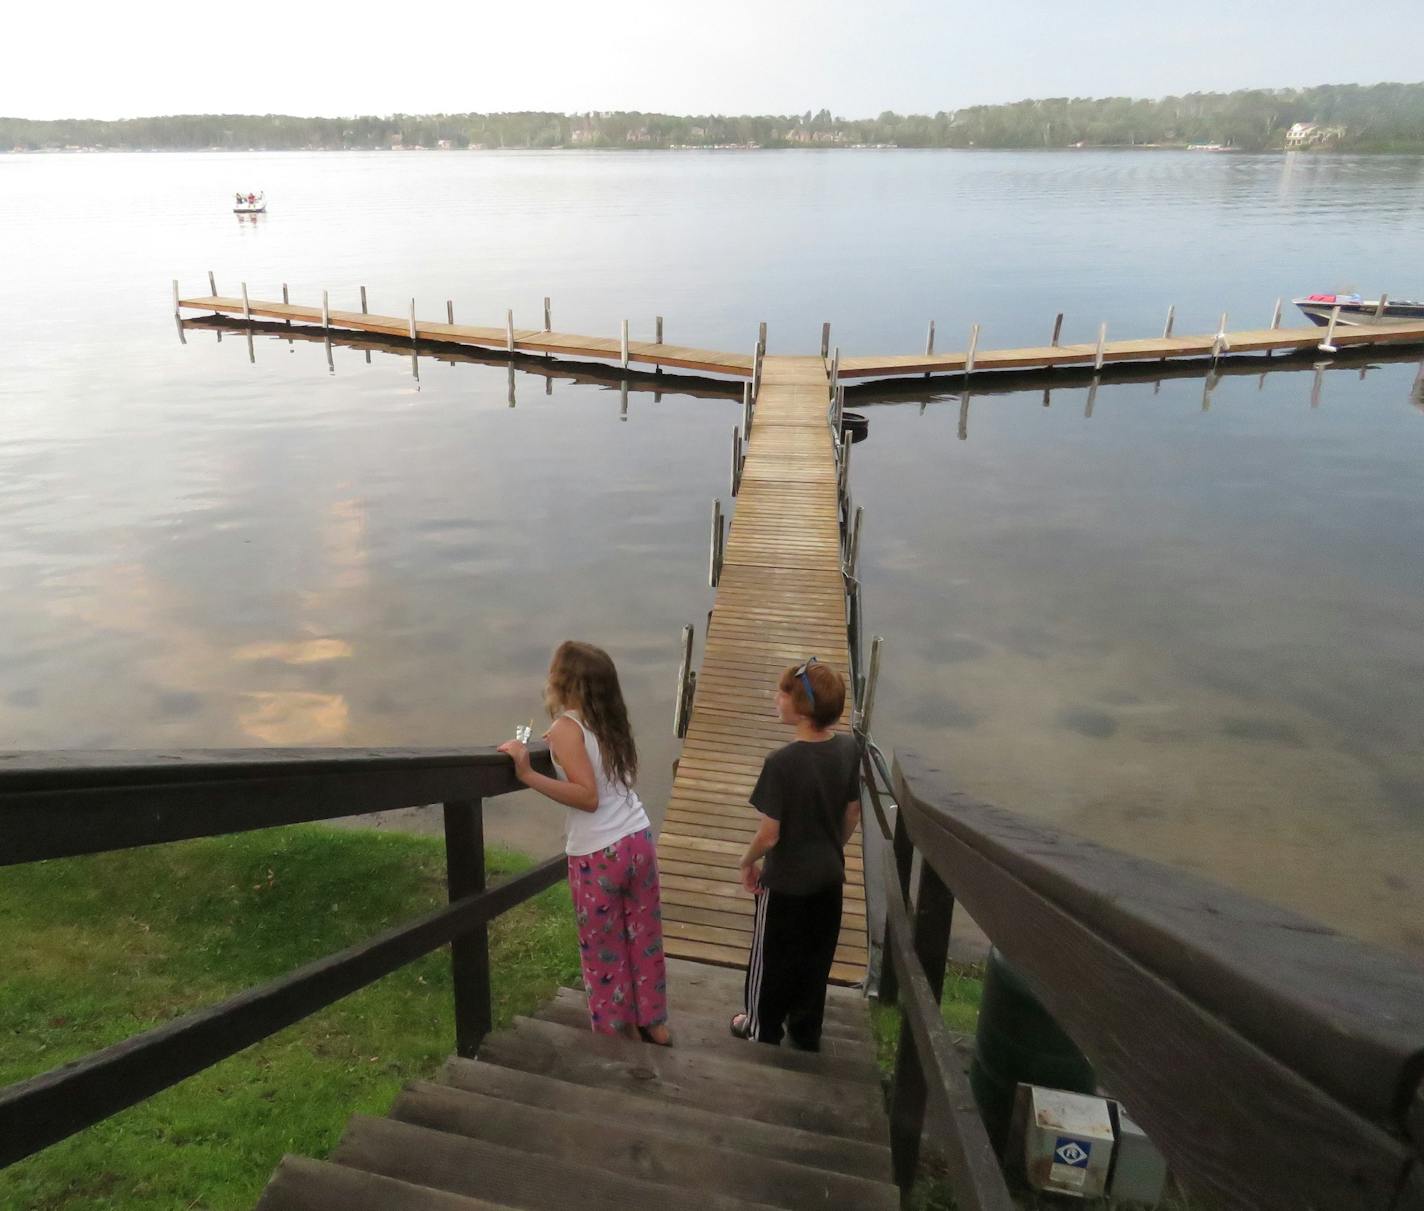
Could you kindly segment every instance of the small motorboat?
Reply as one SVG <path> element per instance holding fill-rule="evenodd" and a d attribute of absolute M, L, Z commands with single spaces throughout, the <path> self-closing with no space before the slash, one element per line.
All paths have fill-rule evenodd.
<path fill-rule="evenodd" d="M 1394 301 L 1383 295 L 1374 300 L 1364 299 L 1360 294 L 1328 294 L 1320 293 L 1292 300 L 1294 305 L 1314 323 L 1320 326 L 1328 326 L 1332 314 L 1338 309 L 1337 324 L 1348 326 L 1365 326 L 1405 321 L 1424 322 L 1424 302 L 1402 300 Z"/>
<path fill-rule="evenodd" d="M 264 193 L 246 194 L 237 193 L 236 198 L 236 203 L 233 209 L 234 214 L 258 214 L 265 213 L 266 207 Z"/>

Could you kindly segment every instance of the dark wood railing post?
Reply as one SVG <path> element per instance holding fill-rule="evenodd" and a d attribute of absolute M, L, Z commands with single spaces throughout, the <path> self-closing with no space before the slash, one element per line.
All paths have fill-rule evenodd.
<path fill-rule="evenodd" d="M 927 1103 L 927 1086 L 922 1061 L 918 1054 L 907 1017 L 902 1010 L 900 1038 L 891 1095 L 892 1154 L 895 1180 L 902 1192 L 908 1192 L 914 1184 Z M 914 947 L 937 1006 L 942 996 L 954 902 L 951 892 L 928 862 L 922 863 L 914 917 Z M 898 844 L 904 828 L 902 803 L 896 822 L 897 868 L 899 856 Z"/>
<path fill-rule="evenodd" d="M 899 893 L 903 903 L 907 900 L 913 857 L 913 847 L 904 823 L 903 810 L 897 806 L 893 831 L 892 845 L 899 884 Z M 898 978 L 894 967 L 893 950 L 886 937 L 882 949 L 882 964 L 879 985 L 879 999 L 883 1005 L 894 1005 L 898 998 Z M 893 894 L 894 888 L 886 887 L 886 894 Z"/>
<path fill-rule="evenodd" d="M 451 942 L 451 953 L 457 1052 L 461 1057 L 474 1058 L 483 1039 L 492 1028 L 492 1015 L 488 927 L 481 925 Z M 484 891 L 486 887 L 482 799 L 445 803 L 444 808 L 448 895 L 452 901 Z"/>

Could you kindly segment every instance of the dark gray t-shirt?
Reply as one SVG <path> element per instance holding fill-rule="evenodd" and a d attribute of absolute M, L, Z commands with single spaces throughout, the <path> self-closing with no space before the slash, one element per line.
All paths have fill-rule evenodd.
<path fill-rule="evenodd" d="M 842 834 L 847 803 L 859 797 L 859 749 L 854 736 L 841 733 L 824 742 L 795 741 L 768 755 L 750 797 L 751 805 L 781 825 L 778 843 L 766 856 L 761 883 L 771 890 L 792 895 L 808 895 L 845 881 Z"/>

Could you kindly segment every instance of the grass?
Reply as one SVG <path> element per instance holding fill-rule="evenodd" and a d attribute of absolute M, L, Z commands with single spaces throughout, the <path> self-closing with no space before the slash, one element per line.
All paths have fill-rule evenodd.
<path fill-rule="evenodd" d="M 441 839 L 306 826 L 8 868 L 0 878 L 0 1085 L 22 1080 L 343 948 L 444 903 L 444 847 Z M 324 1156 L 353 1112 L 383 1114 L 404 1081 L 431 1074 L 453 1049 L 453 1004 L 448 953 L 443 948 L 201 1074 L 7 1169 L 0 1180 L 0 1208 L 19 1210 L 223 1211 L 251 1207 L 284 1152 Z M 557 886 L 504 915 L 490 926 L 496 1026 L 531 1010 L 560 983 L 577 983 L 578 951 L 566 886 Z M 487 864 L 494 877 L 525 868 L 529 860 L 511 852 L 492 850 Z"/>

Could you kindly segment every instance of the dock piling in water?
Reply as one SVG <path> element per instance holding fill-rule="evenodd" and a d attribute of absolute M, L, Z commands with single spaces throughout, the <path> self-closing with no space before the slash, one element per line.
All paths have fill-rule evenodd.
<path fill-rule="evenodd" d="M 453 326 L 455 322 L 454 317 L 453 304 L 453 300 L 447 299 L 447 323 Z"/>
<path fill-rule="evenodd" d="M 1171 338 L 1174 324 L 1175 314 L 1175 304 L 1169 305 L 1169 307 L 1161 338 L 1165 341 Z"/>
<path fill-rule="evenodd" d="M 284 305 L 289 305 L 289 295 L 288 284 L 284 282 L 282 285 L 282 297 Z"/>
<path fill-rule="evenodd" d="M 1103 321 L 1100 325 L 1098 340 L 1095 353 L 1094 370 L 1101 370 L 1104 363 L 1107 327 L 1107 323 Z"/>
<path fill-rule="evenodd" d="M 1064 318 L 1064 313 L 1060 312 L 1056 314 L 1051 341 L 1051 347 L 1056 348 L 1060 346 L 1061 331 Z"/>
<path fill-rule="evenodd" d="M 1281 324 L 1283 299 L 1279 297 L 1275 302 L 1272 319 L 1270 326 L 1272 331 L 1280 329 Z"/>
<path fill-rule="evenodd" d="M 621 367 L 626 370 L 629 365 L 629 322 L 626 318 L 621 321 Z M 511 337 L 511 350 L 512 348 L 512 335 Z"/>
<path fill-rule="evenodd" d="M 663 329 L 664 323 L 663 316 L 659 315 L 655 317 L 655 343 L 660 345 L 664 343 L 663 338 Z"/>
<path fill-rule="evenodd" d="M 1336 328 L 1341 309 L 1338 305 L 1332 308 L 1325 338 L 1317 347 L 1320 351 L 1335 354 L 1339 350 L 1333 343 Z"/>
<path fill-rule="evenodd" d="M 935 332 L 935 320 L 931 319 L 928 323 L 925 351 L 925 357 L 933 356 L 934 352 Z"/>
<path fill-rule="evenodd" d="M 322 292 L 322 328 L 329 333 L 331 328 L 329 304 L 329 291 L 324 289 Z"/>
<path fill-rule="evenodd" d="M 972 325 L 969 343 L 964 369 L 966 375 L 971 374 L 974 369 L 980 328 L 980 324 L 976 323 Z"/>
<path fill-rule="evenodd" d="M 551 299 L 546 295 L 543 300 L 543 308 L 544 320 L 543 329 L 546 333 L 552 331 L 551 324 Z"/>
<path fill-rule="evenodd" d="M 417 341 L 416 307 L 414 298 L 413 297 L 410 302 L 409 323 L 409 338 L 413 346 Z"/>
<path fill-rule="evenodd" d="M 367 290 L 365 284 L 360 287 L 360 302 L 361 312 L 363 315 L 368 313 L 367 300 Z M 284 292 L 284 302 L 286 301 Z"/>
<path fill-rule="evenodd" d="M 512 309 L 507 309 L 505 331 L 506 329 L 506 351 L 512 354 L 515 350 L 514 327 Z"/>
<path fill-rule="evenodd" d="M 172 289 L 174 309 L 174 315 L 181 320 L 181 298 L 178 279 L 172 279 Z M 182 335 L 181 330 L 180 326 L 180 335 Z"/>
<path fill-rule="evenodd" d="M 824 360 L 828 356 L 830 344 L 830 336 L 831 326 L 829 322 L 823 322 L 821 330 L 820 357 Z"/>
<path fill-rule="evenodd" d="M 213 270 L 207 271 L 210 292 L 210 296 L 216 298 L 217 296 L 217 291 L 215 283 L 215 279 Z"/>

